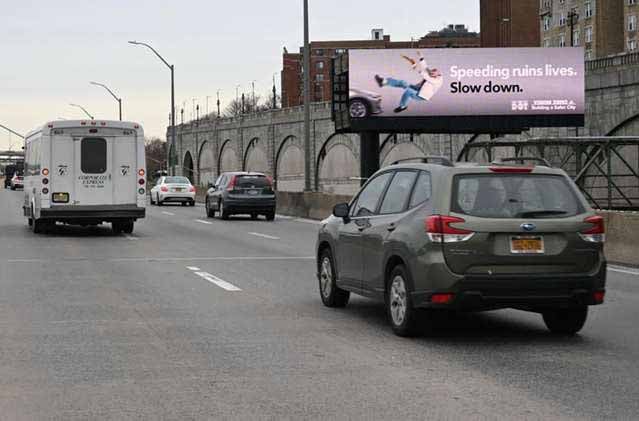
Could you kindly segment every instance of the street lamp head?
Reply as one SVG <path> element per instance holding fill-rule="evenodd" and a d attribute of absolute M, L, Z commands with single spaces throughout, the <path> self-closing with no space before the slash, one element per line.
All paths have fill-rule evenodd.
<path fill-rule="evenodd" d="M 128 41 L 129 44 L 138 45 L 139 45 L 139 42 L 135 41 Z"/>

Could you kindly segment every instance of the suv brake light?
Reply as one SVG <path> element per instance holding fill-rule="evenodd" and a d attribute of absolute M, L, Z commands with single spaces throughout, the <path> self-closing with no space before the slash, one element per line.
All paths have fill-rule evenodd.
<path fill-rule="evenodd" d="M 232 176 L 228 186 L 227 189 L 227 191 L 232 191 L 236 188 L 235 187 L 237 176 Z"/>
<path fill-rule="evenodd" d="M 435 243 L 451 243 L 468 241 L 473 237 L 475 233 L 471 231 L 454 227 L 450 225 L 467 222 L 461 218 L 449 216 L 434 215 L 427 218 L 425 222 L 425 226 L 427 234 L 430 240 Z"/>
<path fill-rule="evenodd" d="M 579 233 L 580 237 L 585 241 L 595 243 L 604 243 L 606 238 L 605 231 L 605 222 L 603 216 L 593 216 L 585 219 L 584 222 L 587 223 L 592 224 L 592 227 Z"/>

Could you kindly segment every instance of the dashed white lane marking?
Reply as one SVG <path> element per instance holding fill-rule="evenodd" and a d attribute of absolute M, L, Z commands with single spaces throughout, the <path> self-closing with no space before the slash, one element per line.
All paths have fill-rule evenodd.
<path fill-rule="evenodd" d="M 197 219 L 199 220 L 196 220 L 196 222 L 207 225 L 213 225 L 213 223 L 207 221 L 201 220 Z"/>
<path fill-rule="evenodd" d="M 169 216 L 175 216 L 175 214 L 170 212 L 163 211 L 162 214 Z"/>
<path fill-rule="evenodd" d="M 629 274 L 630 275 L 639 276 L 639 271 L 633 271 L 615 267 L 608 267 L 608 270 L 611 271 L 619 273 Z"/>
<path fill-rule="evenodd" d="M 125 258 L 103 259 L 90 258 L 86 257 L 72 258 L 42 259 L 8 259 L 4 261 L 0 260 L 0 262 L 5 262 L 9 264 L 29 264 L 36 263 L 58 265 L 73 262 L 101 262 L 124 263 L 134 263 L 145 262 L 149 263 L 156 262 L 162 263 L 171 262 L 202 262 L 225 261 L 298 261 L 316 260 L 316 256 L 236 256 L 230 257 L 139 257 Z"/>
<path fill-rule="evenodd" d="M 268 235 L 254 232 L 250 232 L 247 234 L 254 236 L 272 240 L 280 240 L 280 238 L 278 237 Z"/>
<path fill-rule="evenodd" d="M 129 235 L 125 235 L 125 237 L 127 240 L 134 241 L 138 241 L 139 239 L 139 238 Z"/>
<path fill-rule="evenodd" d="M 218 286 L 219 287 L 228 291 L 235 292 L 241 291 L 241 289 L 207 272 L 196 272 L 196 276 L 197 275 L 206 280 Z"/>
<path fill-rule="evenodd" d="M 187 270 L 188 268 L 189 270 L 197 272 L 201 270 L 200 268 L 191 266 L 187 266 Z"/>

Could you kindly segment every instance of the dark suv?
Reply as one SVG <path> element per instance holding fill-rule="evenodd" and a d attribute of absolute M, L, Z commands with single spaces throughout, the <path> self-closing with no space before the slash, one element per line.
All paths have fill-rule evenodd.
<path fill-rule="evenodd" d="M 347 304 L 350 292 L 384 301 L 393 330 L 402 337 L 414 334 L 419 323 L 418 309 L 469 311 L 479 311 L 512 308 L 541 313 L 548 328 L 555 333 L 573 334 L 581 330 L 586 320 L 589 306 L 603 303 L 605 294 L 606 264 L 603 251 L 605 236 L 603 219 L 594 212 L 570 178 L 561 170 L 544 165 L 530 166 L 521 158 L 488 165 L 464 164 L 454 165 L 442 158 L 419 158 L 419 163 L 399 162 L 376 173 L 349 204 L 336 205 L 333 216 L 322 222 L 317 245 L 317 266 L 321 298 L 327 307 L 341 307 Z"/>
<path fill-rule="evenodd" d="M 264 174 L 260 173 L 238 172 L 228 172 L 221 175 L 216 182 L 207 192 L 205 208 L 208 217 L 214 217 L 217 211 L 222 219 L 226 219 L 235 214 L 249 214 L 253 219 L 257 219 L 259 215 L 264 215 L 269 222 L 275 220 L 276 204 L 276 198 L 271 179 Z"/>

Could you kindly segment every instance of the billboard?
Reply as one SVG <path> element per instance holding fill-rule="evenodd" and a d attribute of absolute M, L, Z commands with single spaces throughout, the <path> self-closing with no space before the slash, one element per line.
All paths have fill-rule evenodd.
<path fill-rule="evenodd" d="M 474 132 L 513 131 L 531 127 L 570 126 L 582 126 L 584 122 L 585 96 L 585 65 L 583 48 L 501 48 L 489 49 L 476 48 L 472 49 L 414 49 L 350 50 L 348 58 L 348 109 L 351 129 L 388 131 L 409 130 L 432 132 Z"/>

